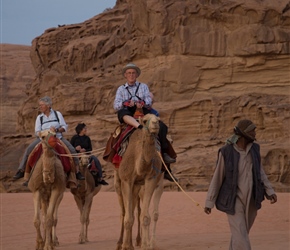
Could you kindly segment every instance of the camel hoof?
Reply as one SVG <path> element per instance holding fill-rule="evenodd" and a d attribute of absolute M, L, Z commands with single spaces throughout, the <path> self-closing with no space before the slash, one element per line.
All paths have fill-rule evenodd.
<path fill-rule="evenodd" d="M 116 250 L 122 250 L 122 246 L 118 244 Z"/>
<path fill-rule="evenodd" d="M 58 240 L 57 240 L 56 241 L 55 240 L 53 244 L 56 248 L 57 247 L 60 245 Z"/>
<path fill-rule="evenodd" d="M 44 250 L 54 250 L 54 247 L 50 245 L 46 246 L 45 245 Z"/>
<path fill-rule="evenodd" d="M 43 250 L 44 246 L 44 242 L 42 241 L 38 241 L 37 240 L 35 249 L 38 250 Z"/>

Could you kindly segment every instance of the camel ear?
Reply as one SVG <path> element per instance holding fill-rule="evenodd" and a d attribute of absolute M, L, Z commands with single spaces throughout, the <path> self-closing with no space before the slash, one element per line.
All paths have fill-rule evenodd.
<path fill-rule="evenodd" d="M 138 120 L 139 123 L 143 125 L 144 124 L 143 119 L 143 117 L 139 117 Z"/>

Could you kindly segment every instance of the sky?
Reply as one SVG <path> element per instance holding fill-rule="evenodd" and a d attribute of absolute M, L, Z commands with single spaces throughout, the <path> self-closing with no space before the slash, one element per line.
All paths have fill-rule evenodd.
<path fill-rule="evenodd" d="M 116 0 L 0 0 L 0 43 L 18 44 L 25 45 L 31 45 L 32 40 L 36 37 L 44 33 L 46 29 L 66 24 L 66 25 L 80 23 L 93 17 L 101 13 L 108 8 L 112 8 L 115 6 Z"/>

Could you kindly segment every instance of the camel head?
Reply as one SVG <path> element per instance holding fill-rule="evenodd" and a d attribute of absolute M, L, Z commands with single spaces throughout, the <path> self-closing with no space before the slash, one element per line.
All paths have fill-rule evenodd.
<path fill-rule="evenodd" d="M 81 154 L 79 155 L 79 159 L 80 167 L 83 168 L 89 168 L 90 164 L 89 160 L 89 156 L 87 155 Z"/>
<path fill-rule="evenodd" d="M 44 130 L 39 132 L 38 135 L 41 141 L 44 142 L 45 145 L 50 148 L 55 148 L 55 147 L 57 143 L 56 133 L 48 129 L 49 130 Z"/>
<path fill-rule="evenodd" d="M 43 130 L 38 133 L 38 135 L 40 139 L 42 144 L 43 154 L 43 168 L 42 172 L 43 176 L 43 182 L 47 184 L 50 184 L 54 182 L 55 178 L 55 172 L 54 163 L 55 155 L 54 151 L 49 149 L 55 148 L 57 144 L 57 141 L 56 134 L 50 130 Z"/>
<path fill-rule="evenodd" d="M 148 130 L 151 134 L 158 134 L 159 130 L 159 118 L 153 114 L 146 114 L 144 117 L 140 118 L 140 121 L 144 128 Z"/>

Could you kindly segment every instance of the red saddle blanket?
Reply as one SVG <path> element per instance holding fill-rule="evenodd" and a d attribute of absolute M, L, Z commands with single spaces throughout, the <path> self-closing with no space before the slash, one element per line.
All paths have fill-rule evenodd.
<path fill-rule="evenodd" d="M 55 145 L 54 150 L 55 150 L 57 154 L 61 154 L 59 155 L 57 155 L 61 161 L 62 164 L 64 169 L 65 173 L 69 173 L 71 169 L 71 166 L 70 157 L 66 156 L 60 156 L 63 154 L 67 154 L 66 150 L 65 149 L 59 140 L 60 139 L 56 139 L 58 140 L 56 144 Z M 27 165 L 32 169 L 36 164 L 40 157 L 42 153 L 42 145 L 43 144 L 39 143 L 32 152 L 30 156 L 29 157 Z"/>
<path fill-rule="evenodd" d="M 135 130 L 135 128 L 127 124 L 124 128 L 122 125 L 119 125 L 111 135 L 107 143 L 105 151 L 103 155 L 103 158 L 105 161 L 113 163 L 115 167 L 119 167 L 122 157 L 118 154 L 121 148 L 122 143 L 126 141 L 129 137 Z"/>

